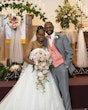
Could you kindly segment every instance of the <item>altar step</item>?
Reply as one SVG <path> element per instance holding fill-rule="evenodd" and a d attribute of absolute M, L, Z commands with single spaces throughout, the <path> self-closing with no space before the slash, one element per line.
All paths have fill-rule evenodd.
<path fill-rule="evenodd" d="M 74 110 L 88 110 L 88 108 L 82 108 L 84 109 L 79 108 L 81 109 L 71 109 Z"/>

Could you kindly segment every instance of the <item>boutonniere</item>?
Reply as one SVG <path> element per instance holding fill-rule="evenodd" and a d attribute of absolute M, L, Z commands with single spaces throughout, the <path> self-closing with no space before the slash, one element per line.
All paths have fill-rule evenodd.
<path fill-rule="evenodd" d="M 56 36 L 53 38 L 57 39 L 61 37 L 59 35 L 54 35 Z"/>

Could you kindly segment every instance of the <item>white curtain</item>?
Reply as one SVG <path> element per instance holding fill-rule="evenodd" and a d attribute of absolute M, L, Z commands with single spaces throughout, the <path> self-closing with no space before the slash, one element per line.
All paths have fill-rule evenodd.
<path fill-rule="evenodd" d="M 22 50 L 21 37 L 21 30 L 19 26 L 16 30 L 12 30 L 11 33 L 12 38 L 11 36 L 10 50 L 10 62 L 13 63 L 11 62 L 22 63 L 23 61 L 23 54 Z"/>

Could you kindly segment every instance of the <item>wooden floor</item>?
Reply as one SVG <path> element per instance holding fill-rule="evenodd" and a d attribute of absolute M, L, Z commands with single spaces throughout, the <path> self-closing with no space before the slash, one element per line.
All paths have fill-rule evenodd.
<path fill-rule="evenodd" d="M 79 76 L 78 76 L 74 78 L 70 78 L 69 81 L 70 91 L 72 106 L 74 108 L 78 108 L 75 110 L 88 110 L 83 108 L 88 108 L 88 75 L 84 76 L 85 75 L 81 75 Z"/>

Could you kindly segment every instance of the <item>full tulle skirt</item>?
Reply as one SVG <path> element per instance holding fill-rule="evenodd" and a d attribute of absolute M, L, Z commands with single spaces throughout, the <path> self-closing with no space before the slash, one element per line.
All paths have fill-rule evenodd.
<path fill-rule="evenodd" d="M 35 70 L 34 71 L 32 65 L 28 65 L 26 69 L 22 72 L 20 77 L 19 79 L 14 86 L 1 102 L 0 105 L 0 110 L 65 110 L 63 105 L 63 101 L 58 90 L 56 86 L 53 78 L 50 72 L 48 74 L 48 80 L 50 80 L 45 83 L 45 92 L 42 91 L 42 88 L 37 89 L 36 87 L 37 73 Z"/>

